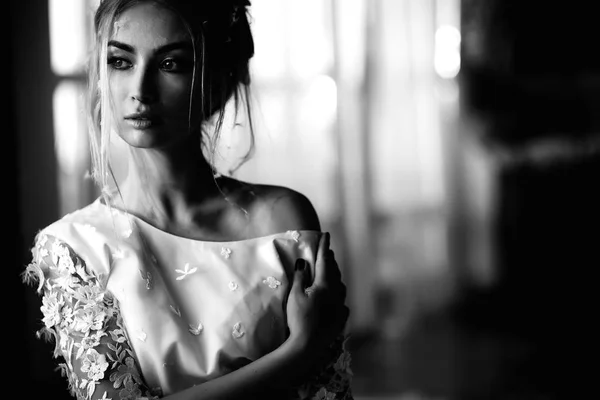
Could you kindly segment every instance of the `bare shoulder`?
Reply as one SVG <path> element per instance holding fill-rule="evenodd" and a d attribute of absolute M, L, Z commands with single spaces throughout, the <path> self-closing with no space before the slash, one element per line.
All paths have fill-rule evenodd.
<path fill-rule="evenodd" d="M 251 192 L 251 196 L 244 196 L 247 210 L 250 216 L 253 229 L 257 235 L 267 235 L 292 230 L 315 230 L 320 231 L 321 227 L 318 215 L 312 203 L 307 196 L 296 190 L 284 186 L 238 182 Z"/>
<path fill-rule="evenodd" d="M 320 223 L 317 212 L 308 197 L 296 190 L 282 186 L 260 184 L 254 185 L 256 196 L 256 202 L 253 208 L 256 214 L 256 223 L 263 225 L 263 228 L 275 233 L 290 230 L 321 230 Z"/>
<path fill-rule="evenodd" d="M 223 176 L 220 179 L 220 185 L 227 188 L 229 198 L 245 209 L 250 218 L 248 236 L 263 236 L 293 230 L 311 230 L 320 231 L 321 229 L 319 217 L 312 203 L 307 196 L 296 190 L 283 186 L 253 183 Z"/>

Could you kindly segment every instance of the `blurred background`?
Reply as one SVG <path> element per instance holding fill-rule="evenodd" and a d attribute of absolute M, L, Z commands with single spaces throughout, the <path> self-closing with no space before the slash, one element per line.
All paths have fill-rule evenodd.
<path fill-rule="evenodd" d="M 594 392 L 596 342 L 593 269 L 600 267 L 600 197 L 598 193 L 600 166 L 600 59 L 597 42 L 597 17 L 588 3 L 501 0 L 253 0 L 251 11 L 256 54 L 252 62 L 257 149 L 253 158 L 234 173 L 241 179 L 289 186 L 309 196 L 320 216 L 323 229 L 332 233 L 332 243 L 348 287 L 355 398 L 359 400 L 580 399 Z M 98 0 L 32 0 L 8 3 L 7 32 L 3 118 L 9 174 L 7 226 L 10 279 L 10 320 L 17 321 L 8 345 L 16 344 L 17 360 L 10 362 L 22 398 L 68 399 L 65 380 L 54 369 L 50 346 L 35 338 L 41 316 L 35 292 L 21 283 L 19 275 L 28 262 L 34 233 L 53 220 L 92 201 L 97 194 L 86 174 L 89 168 L 88 145 L 81 101 L 92 14 Z M 221 142 L 219 164 L 225 174 L 247 147 L 244 122 L 238 127 L 229 126 Z"/>

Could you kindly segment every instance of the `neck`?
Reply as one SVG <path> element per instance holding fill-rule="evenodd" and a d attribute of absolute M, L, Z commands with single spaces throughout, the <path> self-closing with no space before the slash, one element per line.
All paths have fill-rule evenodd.
<path fill-rule="evenodd" d="M 195 149 L 190 145 L 175 154 L 153 149 L 130 148 L 128 160 L 128 169 L 126 177 L 120 186 L 125 208 L 160 225 L 167 225 L 174 221 L 181 221 L 193 219 L 193 214 L 199 207 L 208 202 L 222 196 L 216 183 L 212 169 L 204 157 L 200 149 Z"/>

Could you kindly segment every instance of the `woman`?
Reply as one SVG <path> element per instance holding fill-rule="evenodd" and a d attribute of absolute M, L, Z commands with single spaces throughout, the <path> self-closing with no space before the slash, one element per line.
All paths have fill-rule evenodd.
<path fill-rule="evenodd" d="M 246 99 L 249 82 L 248 64 L 254 49 L 247 17 L 247 1 L 102 0 L 95 15 L 96 46 L 89 68 L 90 102 L 90 136 L 95 179 L 103 193 L 95 202 L 58 220 L 38 233 L 32 252 L 33 260 L 24 273 L 25 282 L 36 283 L 41 296 L 44 327 L 39 331 L 56 343 L 55 356 L 65 360 L 60 364 L 73 395 L 81 399 L 210 399 L 287 398 L 351 399 L 349 357 L 344 347 L 344 326 L 347 320 L 346 289 L 329 243 L 329 234 L 320 232 L 319 218 L 307 197 L 288 188 L 247 183 L 216 173 L 212 161 L 227 102 L 234 101 L 236 106 Z M 127 175 L 122 179 L 114 178 L 108 150 L 115 136 L 127 144 Z"/>

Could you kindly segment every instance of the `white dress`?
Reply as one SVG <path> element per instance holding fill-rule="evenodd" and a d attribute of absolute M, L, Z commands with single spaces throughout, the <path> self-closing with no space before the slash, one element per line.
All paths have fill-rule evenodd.
<path fill-rule="evenodd" d="M 285 302 L 291 283 L 295 260 L 302 257 L 313 266 L 321 233 L 316 231 L 290 231 L 246 240 L 219 242 L 193 240 L 167 233 L 131 215 L 106 206 L 99 200 L 62 218 L 39 232 L 32 250 L 32 261 L 23 275 L 27 283 L 37 283 L 42 300 L 43 327 L 40 331 L 47 339 L 56 341 L 55 357 L 63 358 L 60 366 L 68 379 L 71 395 L 83 399 L 129 399 L 160 398 L 225 374 L 255 360 L 278 347 L 286 338 Z M 350 357 L 344 346 L 344 338 L 335 341 L 336 355 L 327 368 L 316 372 L 314 378 L 294 390 L 290 398 L 333 399 L 352 399 Z"/>

